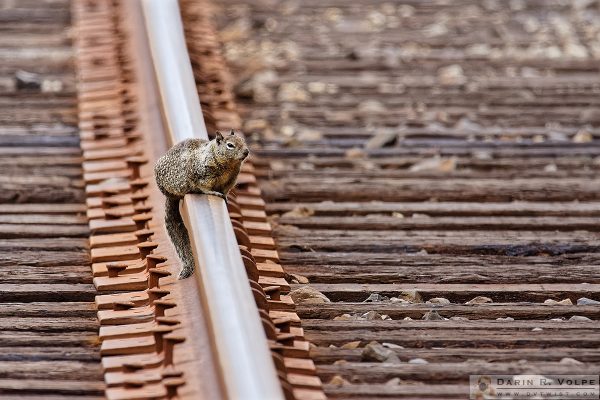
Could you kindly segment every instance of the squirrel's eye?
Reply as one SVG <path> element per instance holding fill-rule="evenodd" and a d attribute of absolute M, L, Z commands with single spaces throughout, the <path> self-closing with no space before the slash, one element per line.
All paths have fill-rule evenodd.
<path fill-rule="evenodd" d="M 235 147 L 236 146 L 232 143 L 228 142 L 226 145 L 227 148 L 230 149 L 234 149 Z"/>

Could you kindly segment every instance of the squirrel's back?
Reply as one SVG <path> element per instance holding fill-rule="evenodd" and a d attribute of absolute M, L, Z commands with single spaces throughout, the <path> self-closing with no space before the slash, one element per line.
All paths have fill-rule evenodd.
<path fill-rule="evenodd" d="M 195 138 L 185 140 L 175 145 L 163 156 L 157 162 L 154 169 L 156 182 L 162 193 L 166 196 L 165 213 L 165 222 L 168 233 L 182 261 L 183 267 L 179 278 L 188 277 L 193 271 L 194 266 L 193 255 L 187 231 L 179 211 L 179 201 L 188 193 L 213 195 L 218 196 L 226 200 L 228 192 L 234 185 L 242 163 L 248 155 L 249 151 L 243 138 L 236 135 L 233 130 L 226 137 L 220 132 L 216 131 L 216 137 L 211 141 Z"/>
<path fill-rule="evenodd" d="M 167 196 L 180 198 L 190 192 L 193 176 L 193 170 L 197 159 L 202 156 L 203 152 L 208 151 L 209 141 L 197 138 L 191 138 L 177 143 L 162 156 L 158 160 L 154 168 L 155 176 L 157 184 L 162 193 Z"/>

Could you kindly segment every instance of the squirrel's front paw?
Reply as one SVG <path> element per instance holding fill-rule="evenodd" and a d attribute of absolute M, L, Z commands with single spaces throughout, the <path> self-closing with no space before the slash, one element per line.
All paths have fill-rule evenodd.
<path fill-rule="evenodd" d="M 209 192 L 206 193 L 212 195 L 222 198 L 227 204 L 227 196 L 224 194 L 220 192 L 214 191 L 211 191 Z"/>

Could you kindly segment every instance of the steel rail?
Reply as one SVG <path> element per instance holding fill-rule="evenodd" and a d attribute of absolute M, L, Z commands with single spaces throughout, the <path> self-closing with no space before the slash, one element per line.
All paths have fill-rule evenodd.
<path fill-rule="evenodd" d="M 220 374 L 225 392 L 230 399 L 275 400 L 284 398 L 255 302 L 248 283 L 248 279 L 225 203 L 220 197 L 188 194 L 183 201 L 182 213 L 189 231 L 197 269 L 193 279 L 197 281 L 202 302 L 208 316 L 212 339 L 219 364 Z M 193 137 L 208 139 L 184 36 L 179 7 L 176 0 L 141 0 L 154 69 L 160 93 L 161 108 L 171 144 Z M 194 371 L 199 374 L 203 371 Z"/>

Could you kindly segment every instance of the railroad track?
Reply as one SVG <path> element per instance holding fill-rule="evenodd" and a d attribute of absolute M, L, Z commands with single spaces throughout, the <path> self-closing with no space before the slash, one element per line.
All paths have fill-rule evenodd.
<path fill-rule="evenodd" d="M 180 0 L 58 1 L 5 3 L 0 50 L 6 59 L 0 84 L 8 122 L 1 127 L 0 247 L 6 272 L 0 279 L 0 393 L 3 398 L 243 398 L 248 399 L 399 398 L 466 398 L 471 374 L 597 374 L 600 300 L 596 256 L 600 208 L 597 172 L 597 55 L 598 9 L 594 3 L 571 6 L 558 1 L 498 2 L 343 2 L 338 0 L 291 2 Z M 162 224 L 162 198 L 152 179 L 152 163 L 176 141 L 234 127 L 243 129 L 254 149 L 227 204 L 214 197 L 187 196 L 182 209 L 194 241 L 197 269 L 193 278 L 175 282 L 179 263 Z"/>

